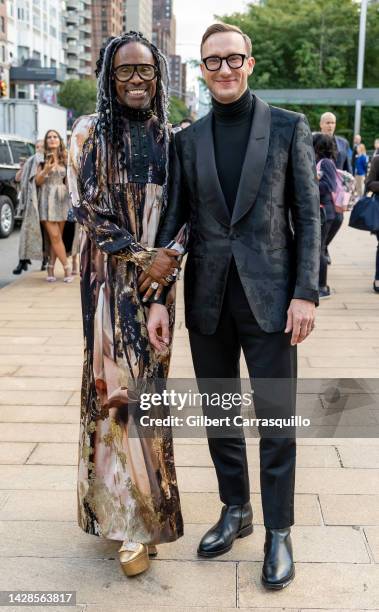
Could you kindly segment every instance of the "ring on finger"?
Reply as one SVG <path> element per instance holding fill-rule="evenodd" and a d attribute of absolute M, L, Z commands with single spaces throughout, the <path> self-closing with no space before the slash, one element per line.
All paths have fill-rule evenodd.
<path fill-rule="evenodd" d="M 154 292 L 157 288 L 158 290 L 159 284 L 159 283 L 155 281 L 150 284 L 150 288 L 154 290 Z"/>
<path fill-rule="evenodd" d="M 166 276 L 165 279 L 168 283 L 172 282 L 174 280 L 174 276 L 170 274 L 171 275 Z"/>

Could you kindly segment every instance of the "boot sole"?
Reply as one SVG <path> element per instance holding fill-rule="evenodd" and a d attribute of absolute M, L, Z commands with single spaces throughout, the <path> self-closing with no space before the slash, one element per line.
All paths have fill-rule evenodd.
<path fill-rule="evenodd" d="M 224 548 L 214 552 L 204 552 L 198 549 L 197 553 L 199 557 L 211 558 L 219 556 L 225 554 L 231 550 L 233 546 L 235 540 L 239 538 L 243 538 L 253 533 L 253 526 L 252 524 L 245 527 L 238 532 L 235 538 L 232 543 L 228 546 Z"/>
<path fill-rule="evenodd" d="M 266 582 L 262 575 L 261 580 L 261 581 L 264 587 L 269 590 L 281 590 L 287 587 L 293 580 L 295 576 L 295 569 L 294 569 L 290 577 L 286 578 L 286 580 L 278 584 Z"/>

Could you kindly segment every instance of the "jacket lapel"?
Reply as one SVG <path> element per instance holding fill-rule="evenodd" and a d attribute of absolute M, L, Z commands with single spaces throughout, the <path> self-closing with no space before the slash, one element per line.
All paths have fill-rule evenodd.
<path fill-rule="evenodd" d="M 221 224 L 230 227 L 230 215 L 220 183 L 217 171 L 215 157 L 212 124 L 212 111 L 205 118 L 202 123 L 200 131 L 196 140 L 196 159 L 198 183 L 199 200 Z"/>
<path fill-rule="evenodd" d="M 255 105 L 249 140 L 248 144 L 235 204 L 232 217 L 231 225 L 235 225 L 249 210 L 253 205 L 256 199 L 262 179 L 268 153 L 271 122 L 271 114 L 269 106 L 259 98 L 255 96 Z"/>

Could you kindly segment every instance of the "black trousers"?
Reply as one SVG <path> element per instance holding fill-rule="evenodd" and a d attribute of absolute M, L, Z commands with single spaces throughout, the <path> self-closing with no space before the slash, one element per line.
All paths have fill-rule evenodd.
<path fill-rule="evenodd" d="M 259 326 L 249 306 L 234 261 L 230 267 L 220 319 L 216 332 L 211 335 L 203 335 L 190 330 L 189 335 L 193 362 L 200 392 L 206 391 L 201 379 L 240 379 L 239 361 L 242 347 L 248 368 L 252 386 L 256 390 L 255 379 L 270 379 L 269 387 L 275 395 L 275 385 L 282 401 L 281 415 L 294 414 L 296 401 L 297 347 L 290 345 L 291 334 L 264 332 Z M 296 445 L 295 436 L 292 432 L 289 437 L 260 437 L 260 479 L 262 503 L 265 527 L 284 528 L 294 524 L 294 500 Z M 226 505 L 245 504 L 250 498 L 249 476 L 244 435 L 234 437 L 208 437 L 210 453 L 216 470 L 221 501 Z M 257 417 L 279 416 L 267 413 L 271 401 L 266 401 L 267 385 L 261 390 L 254 400 Z M 286 379 L 283 392 L 283 382 L 279 379 Z"/>
<path fill-rule="evenodd" d="M 321 244 L 320 259 L 319 282 L 319 288 L 327 286 L 327 276 L 328 264 L 326 252 L 328 242 L 328 238 L 331 231 L 332 231 L 334 220 L 325 220 L 321 226 Z"/>
<path fill-rule="evenodd" d="M 340 229 L 343 223 L 344 217 L 343 213 L 336 213 L 336 215 L 331 225 L 326 242 L 326 248 L 327 248 L 334 238 Z"/>

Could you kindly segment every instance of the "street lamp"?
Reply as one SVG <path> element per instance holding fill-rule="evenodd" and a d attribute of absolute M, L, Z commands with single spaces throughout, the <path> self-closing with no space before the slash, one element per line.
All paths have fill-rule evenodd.
<path fill-rule="evenodd" d="M 357 74 L 357 90 L 361 90 L 363 86 L 364 63 L 365 57 L 365 48 L 366 30 L 367 12 L 368 0 L 361 0 L 360 22 L 359 39 L 358 59 Z M 355 111 L 354 134 L 360 134 L 362 101 L 357 98 L 355 106 Z"/>

